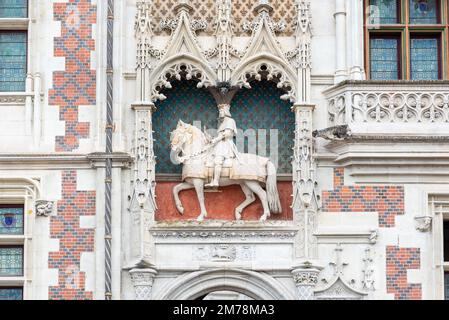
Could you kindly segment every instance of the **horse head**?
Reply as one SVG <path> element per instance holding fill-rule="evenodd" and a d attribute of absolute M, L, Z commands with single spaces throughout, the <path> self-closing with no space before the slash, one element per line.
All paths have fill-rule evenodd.
<path fill-rule="evenodd" d="M 172 152 L 179 152 L 184 149 L 189 145 L 193 144 L 201 139 L 202 145 L 206 139 L 202 131 L 194 126 L 183 122 L 182 120 L 179 120 L 177 127 L 171 134 L 171 140 L 170 138 Z"/>

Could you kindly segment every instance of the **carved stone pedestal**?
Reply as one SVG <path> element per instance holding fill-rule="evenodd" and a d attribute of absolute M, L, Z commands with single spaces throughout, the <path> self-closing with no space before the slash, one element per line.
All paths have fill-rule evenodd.
<path fill-rule="evenodd" d="M 298 300 L 314 300 L 314 290 L 318 282 L 318 277 L 322 267 L 306 262 L 299 265 L 292 270 L 293 279 L 297 288 L 297 294 Z"/>
<path fill-rule="evenodd" d="M 130 273 L 135 292 L 135 300 L 150 300 L 151 298 L 152 288 L 155 276 L 157 273 L 156 269 L 148 268 L 146 269 L 133 269 L 129 271 Z"/>

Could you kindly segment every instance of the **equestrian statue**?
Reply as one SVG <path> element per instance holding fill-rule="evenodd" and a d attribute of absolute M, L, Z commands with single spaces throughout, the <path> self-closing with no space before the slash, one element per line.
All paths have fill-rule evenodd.
<path fill-rule="evenodd" d="M 185 212 L 179 197 L 179 192 L 195 188 L 199 202 L 201 211 L 196 221 L 203 221 L 207 216 L 207 211 L 205 206 L 204 189 L 208 188 L 215 189 L 223 186 L 240 185 L 246 198 L 235 210 L 235 220 L 241 220 L 243 210 L 255 201 L 257 195 L 262 204 L 263 213 L 259 221 L 264 222 L 273 214 L 277 214 L 282 212 L 277 185 L 277 178 L 276 167 L 268 158 L 250 154 L 239 153 L 233 140 L 237 133 L 236 121 L 231 116 L 229 104 L 220 104 L 219 109 L 219 124 L 217 137 L 213 138 L 208 135 L 195 126 L 179 121 L 176 130 L 171 133 L 171 159 L 178 164 L 183 164 L 182 173 L 182 182 L 173 188 L 173 193 L 177 209 L 181 215 Z"/>

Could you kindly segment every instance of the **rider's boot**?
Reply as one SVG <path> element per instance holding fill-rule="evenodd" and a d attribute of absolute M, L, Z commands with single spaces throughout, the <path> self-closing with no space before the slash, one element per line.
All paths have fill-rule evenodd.
<path fill-rule="evenodd" d="M 212 180 L 211 183 L 205 185 L 205 187 L 212 187 L 214 188 L 219 186 L 219 181 L 221 174 L 222 166 L 220 165 L 216 165 L 214 169 L 214 175 Z"/>

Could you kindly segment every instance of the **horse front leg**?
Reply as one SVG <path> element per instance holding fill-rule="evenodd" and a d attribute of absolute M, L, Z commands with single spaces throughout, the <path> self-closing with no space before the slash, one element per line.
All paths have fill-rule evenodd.
<path fill-rule="evenodd" d="M 207 211 L 205 206 L 204 187 L 204 180 L 200 179 L 192 179 L 197 195 L 201 211 L 201 212 L 197 219 L 198 222 L 202 222 L 207 216 Z"/>
<path fill-rule="evenodd" d="M 180 199 L 179 198 L 179 192 L 190 189 L 194 188 L 194 187 L 191 183 L 185 182 L 184 182 L 177 185 L 173 188 L 173 194 L 177 210 L 182 216 L 184 212 L 184 208 Z"/>

